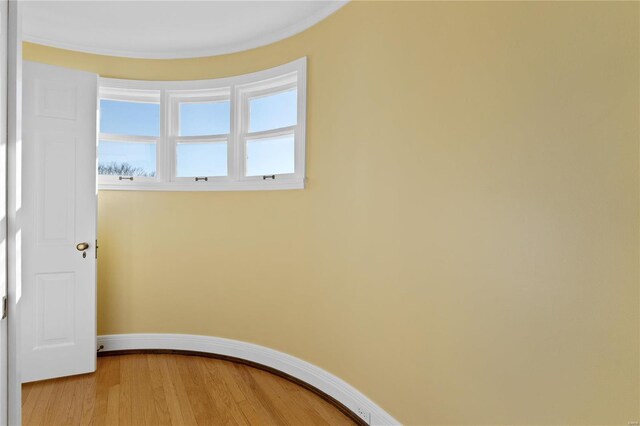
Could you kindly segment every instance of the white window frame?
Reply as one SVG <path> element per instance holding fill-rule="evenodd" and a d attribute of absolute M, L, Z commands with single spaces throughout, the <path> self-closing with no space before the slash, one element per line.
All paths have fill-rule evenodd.
<path fill-rule="evenodd" d="M 234 108 L 231 102 L 231 87 L 219 87 L 202 90 L 175 90 L 167 91 L 168 106 L 169 112 L 168 141 L 169 160 L 168 169 L 170 171 L 169 178 L 170 182 L 190 183 L 192 182 L 200 184 L 205 182 L 210 183 L 227 184 L 231 183 L 232 157 L 231 122 L 230 125 L 230 132 L 227 134 L 205 135 L 197 136 L 183 136 L 179 135 L 180 123 L 180 105 L 183 103 L 204 103 L 225 101 L 229 101 L 231 110 Z M 182 142 L 197 143 L 216 143 L 225 142 L 227 145 L 227 176 L 215 176 L 181 177 L 177 177 L 177 145 Z"/>
<path fill-rule="evenodd" d="M 113 185 L 122 182 L 132 182 L 129 178 L 133 178 L 138 183 L 143 182 L 147 183 L 158 182 L 159 178 L 158 160 L 160 148 L 160 143 L 161 131 L 158 136 L 145 136 L 107 133 L 99 132 L 99 140 L 116 142 L 139 143 L 156 143 L 156 177 L 146 177 L 142 176 L 128 177 L 112 175 L 99 175 L 100 183 Z M 131 89 L 127 90 L 120 88 L 105 88 L 103 91 L 101 86 L 100 95 L 100 100 L 107 100 L 140 103 L 151 103 L 160 104 L 161 95 L 159 90 L 153 90 Z"/>
<path fill-rule="evenodd" d="M 259 72 L 231 77 L 209 80 L 183 81 L 147 81 L 100 78 L 99 97 L 103 99 L 136 102 L 160 102 L 160 138 L 101 134 L 99 139 L 130 142 L 157 140 L 156 177 L 136 177 L 132 180 L 119 180 L 118 176 L 99 175 L 98 180 L 100 190 L 199 191 L 303 189 L 305 185 L 306 131 L 306 56 L 287 64 Z M 278 174 L 271 176 L 245 176 L 246 140 L 278 136 L 286 134 L 294 134 L 294 173 Z M 211 143 L 227 140 L 227 176 L 203 176 L 197 180 L 193 177 L 177 177 L 177 163 L 176 146 L 180 142 Z M 253 133 L 248 133 L 250 98 L 278 93 L 297 88 L 297 125 Z M 181 102 L 214 102 L 230 100 L 230 133 L 226 135 L 179 136 L 179 110 Z"/>

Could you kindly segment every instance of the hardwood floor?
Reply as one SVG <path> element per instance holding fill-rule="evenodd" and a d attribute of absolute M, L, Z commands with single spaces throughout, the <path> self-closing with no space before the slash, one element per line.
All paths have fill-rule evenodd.
<path fill-rule="evenodd" d="M 98 358 L 98 367 L 96 373 L 25 384 L 23 386 L 22 412 L 24 425 L 243 425 L 354 425 L 353 421 L 331 404 L 312 392 L 279 376 L 248 366 L 223 360 L 193 356 L 166 354 L 133 354 Z"/>

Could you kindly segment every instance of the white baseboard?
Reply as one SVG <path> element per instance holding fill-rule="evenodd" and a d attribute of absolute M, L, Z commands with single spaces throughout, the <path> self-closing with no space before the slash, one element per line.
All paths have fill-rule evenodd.
<path fill-rule="evenodd" d="M 399 425 L 400 423 L 366 396 L 344 381 L 328 372 L 314 365 L 293 356 L 262 346 L 245 342 L 223 338 L 197 335 L 171 334 L 119 334 L 98 336 L 98 345 L 104 345 L 103 352 L 123 350 L 160 349 L 194 351 L 230 356 L 261 364 L 280 371 L 311 385 L 340 402 L 349 409 L 362 417 L 371 425 Z"/>

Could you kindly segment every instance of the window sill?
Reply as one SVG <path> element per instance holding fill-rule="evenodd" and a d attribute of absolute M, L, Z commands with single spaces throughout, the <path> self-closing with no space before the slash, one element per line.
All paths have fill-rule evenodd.
<path fill-rule="evenodd" d="M 141 191 L 164 191 L 168 192 L 179 191 L 244 191 L 267 190 L 285 190 L 304 189 L 305 185 L 306 179 L 285 179 L 287 180 L 248 181 L 226 182 L 201 182 L 197 183 L 187 182 L 159 182 L 103 183 L 98 185 L 98 190 L 103 190 L 126 191 L 130 190 Z"/>

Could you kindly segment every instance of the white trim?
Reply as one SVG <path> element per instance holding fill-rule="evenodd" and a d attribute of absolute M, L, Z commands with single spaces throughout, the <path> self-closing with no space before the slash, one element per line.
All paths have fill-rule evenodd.
<path fill-rule="evenodd" d="M 99 98 L 119 102 L 128 102 L 151 103 L 160 103 L 161 95 L 159 90 L 145 90 L 133 88 L 115 87 L 108 87 L 99 85 Z"/>
<path fill-rule="evenodd" d="M 47 38 L 27 34 L 23 34 L 24 41 L 58 48 L 102 55 L 148 59 L 175 59 L 214 56 L 235 53 L 260 47 L 288 38 L 309 28 L 323 20 L 337 11 L 350 1 L 341 0 L 339 1 L 327 1 L 327 5 L 313 14 L 284 29 L 270 33 L 245 41 L 227 44 L 215 47 L 195 49 L 181 49 L 153 52 L 133 50 L 109 49 L 97 48 L 77 43 L 62 42 Z"/>
<path fill-rule="evenodd" d="M 228 143 L 229 138 L 229 134 L 218 134 L 214 135 L 208 135 L 186 136 L 175 136 L 174 138 L 176 144 L 185 143 L 193 144 L 202 143 L 222 143 L 220 142 Z"/>
<path fill-rule="evenodd" d="M 22 139 L 22 7 L 22 1 L 10 0 L 9 4 L 8 49 L 8 108 L 7 169 L 7 214 L 8 236 L 7 240 L 8 306 L 8 425 L 18 425 L 22 424 L 21 409 L 21 390 L 20 335 L 19 306 L 22 282 L 21 277 L 22 260 L 21 237 L 21 227 L 18 213 L 21 207 Z"/>
<path fill-rule="evenodd" d="M 134 143 L 153 143 L 157 144 L 160 136 L 151 136 L 129 135 L 121 134 L 103 133 L 99 133 L 99 140 L 111 141 L 115 142 Z"/>
<path fill-rule="evenodd" d="M 5 219 L 0 228 L 0 296 L 6 297 L 8 289 L 7 246 L 7 151 L 9 103 L 8 99 L 9 81 L 8 75 L 9 63 L 8 51 L 9 41 L 9 5 L 7 0 L 1 0 L 0 5 L 0 41 L 3 46 L 0 53 L 0 102 L 0 213 Z M 9 396 L 8 392 L 9 379 L 8 358 L 9 354 L 8 347 L 9 340 L 8 335 L 8 321 L 6 317 L 0 320 L 0 414 L 0 425 L 8 425 L 8 406 Z"/>
<path fill-rule="evenodd" d="M 275 138 L 283 136 L 291 135 L 295 135 L 298 126 L 295 125 L 285 127 L 266 130 L 258 131 L 251 133 L 246 133 L 242 135 L 242 139 L 248 140 L 265 139 Z"/>
<path fill-rule="evenodd" d="M 305 180 L 280 178 L 277 175 L 275 180 L 232 181 L 228 180 L 221 181 L 218 177 L 210 177 L 208 181 L 201 181 L 196 183 L 192 177 L 187 182 L 184 177 L 177 181 L 168 182 L 146 181 L 139 180 L 129 181 L 124 181 L 112 184 L 108 183 L 101 183 L 99 186 L 100 191 L 105 190 L 124 190 L 153 191 L 245 191 L 268 190 L 296 190 L 305 188 Z"/>
<path fill-rule="evenodd" d="M 173 94 L 174 91 L 188 95 L 188 90 L 193 90 L 200 91 L 204 89 L 213 89 L 254 83 L 261 84 L 271 79 L 278 79 L 287 77 L 287 74 L 292 74 L 297 71 L 306 76 L 306 56 L 278 66 L 267 69 L 241 75 L 212 79 L 190 80 L 175 80 L 171 81 L 165 80 L 141 80 L 119 79 L 100 77 L 99 82 L 100 89 L 99 96 L 103 96 L 103 88 L 109 93 L 113 92 L 114 94 L 125 93 L 131 91 L 139 91 L 141 99 L 147 96 L 154 96 L 152 91 L 165 89 Z M 118 92 L 117 89 L 126 89 L 126 92 Z"/>
<path fill-rule="evenodd" d="M 119 334 L 98 336 L 98 345 L 104 345 L 103 351 L 157 349 L 195 351 L 230 356 L 257 363 L 273 368 L 311 385 L 340 402 L 356 414 L 360 410 L 370 414 L 369 425 L 400 425 L 398 421 L 359 391 L 344 381 L 332 374 L 310 363 L 290 355 L 262 346 L 241 341 L 209 336 L 178 334 Z"/>

